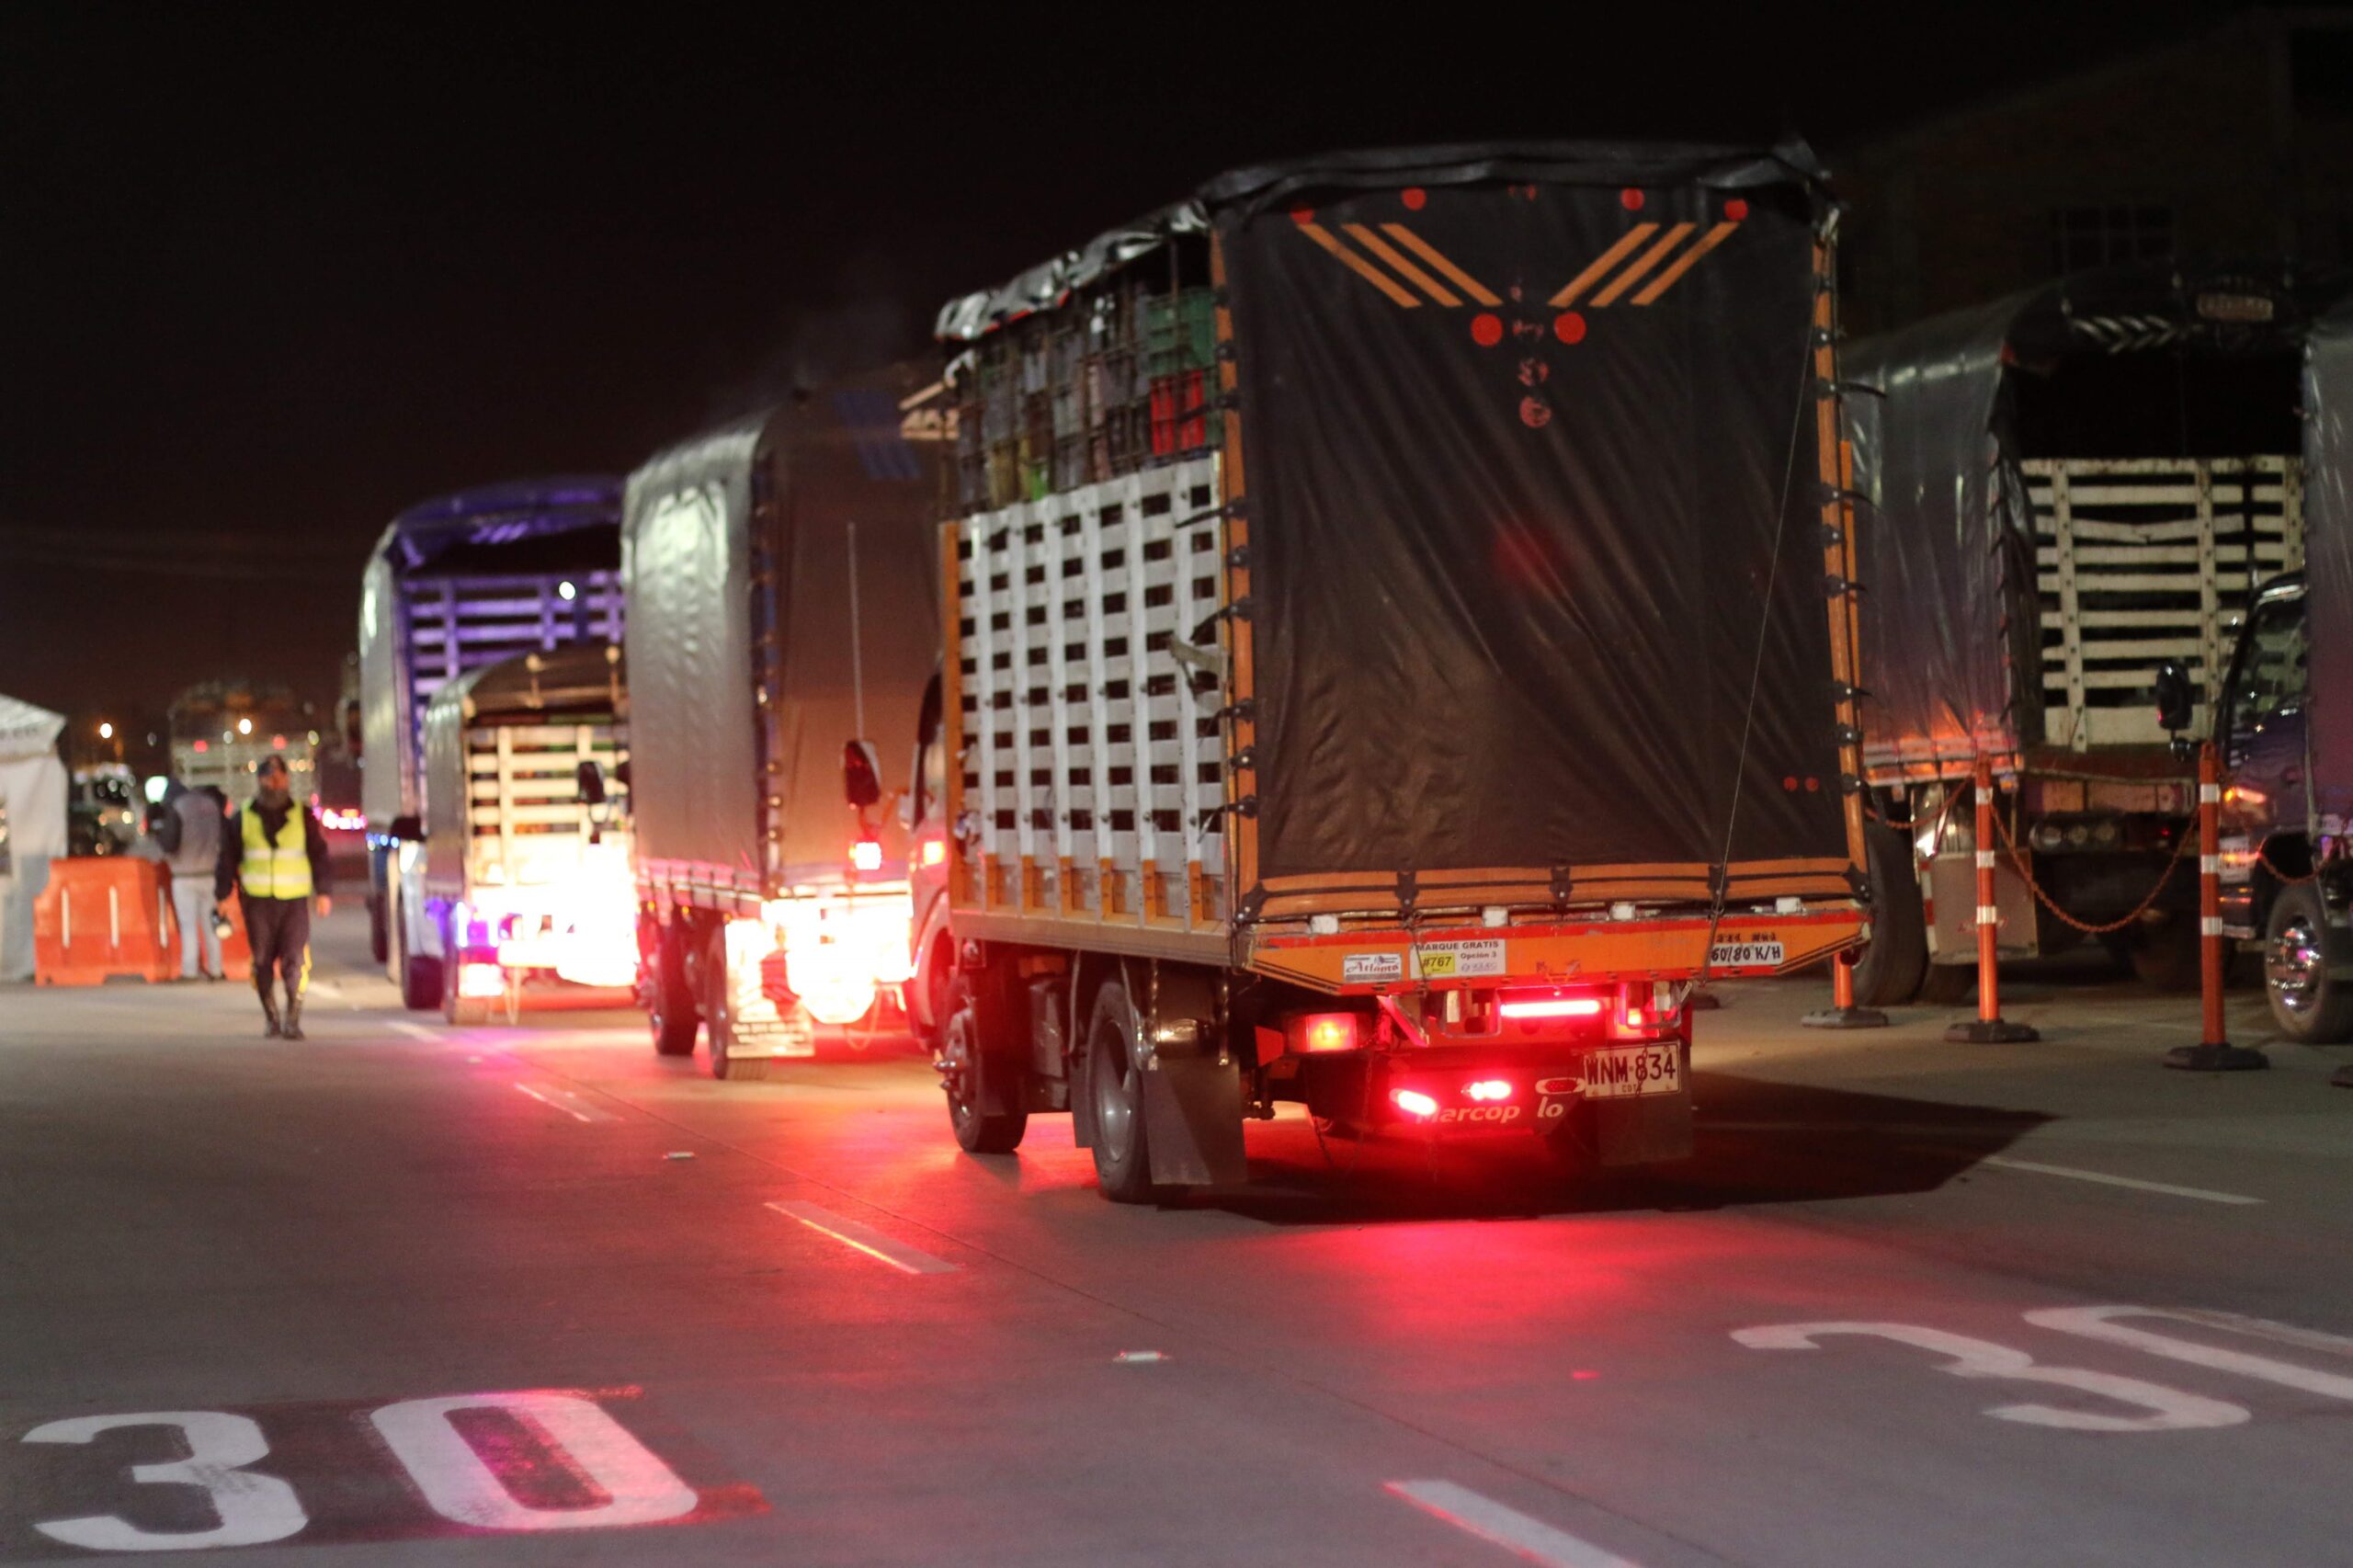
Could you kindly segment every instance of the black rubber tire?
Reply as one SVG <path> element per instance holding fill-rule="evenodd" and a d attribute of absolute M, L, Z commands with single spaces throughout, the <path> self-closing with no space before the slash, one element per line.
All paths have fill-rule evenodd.
<path fill-rule="evenodd" d="M 959 1062 L 958 1067 L 944 1083 L 953 1133 L 960 1147 L 970 1153 L 1007 1153 L 1017 1149 L 1025 1136 L 1029 1119 L 1027 1108 L 995 1113 L 983 1113 L 978 1109 L 978 1087 L 973 1076 L 985 1077 L 991 1071 L 1005 1072 L 1005 1040 L 994 1038 L 1008 1025 L 1005 1008 L 985 1006 L 983 988 L 995 983 L 993 977 L 983 976 L 979 987 L 969 975 L 958 971 L 949 982 L 940 1050 Z"/>
<path fill-rule="evenodd" d="M 463 964 L 450 961 L 446 958 L 437 966 L 442 973 L 442 990 L 439 1005 L 446 1022 L 454 1027 L 471 1027 L 488 1023 L 492 1014 L 492 1004 L 487 998 L 463 998 L 459 994 L 459 983 Z M 443 944 L 445 955 L 451 951 L 452 944 L 445 928 Z"/>
<path fill-rule="evenodd" d="M 1095 1097 L 1095 1134 L 1091 1151 L 1102 1196 L 1116 1203 L 1152 1202 L 1158 1195 L 1151 1178 L 1149 1139 L 1144 1119 L 1133 1011 L 1121 983 L 1110 980 L 1097 991 L 1091 1015 L 1087 1039 L 1086 1078 L 1080 1091 Z"/>
<path fill-rule="evenodd" d="M 1858 955 L 1853 975 L 1856 1005 L 1864 1008 L 1908 1005 L 1918 993 L 1928 966 L 1924 908 L 1909 838 L 1899 829 L 1873 822 L 1866 825 L 1867 873 L 1876 899 L 1872 938 Z"/>
<path fill-rule="evenodd" d="M 1949 1006 L 1976 1002 L 1978 989 L 1977 966 L 1974 962 L 1949 965 L 1931 963 L 1927 966 L 1917 994 L 1920 1001 L 1933 1006 Z"/>
<path fill-rule="evenodd" d="M 2336 1044 L 2353 1036 L 2353 983 L 2333 978 L 2328 971 L 2353 960 L 2344 930 L 2328 925 L 2326 909 L 2317 882 L 2285 885 L 2275 898 L 2266 922 L 2266 994 L 2273 1018 L 2282 1034 L 2300 1044 Z M 2301 928 L 2312 959 L 2301 967 L 2309 989 L 2294 1001 L 2285 983 L 2288 954 L 2284 947 Z"/>
<path fill-rule="evenodd" d="M 369 949 L 372 960 L 379 965 L 388 965 L 390 939 L 384 898 L 371 893 L 366 900 L 369 922 Z"/>
<path fill-rule="evenodd" d="M 688 991 L 685 971 L 683 937 L 676 925 L 665 926 L 656 940 L 647 1017 L 656 1055 L 667 1057 L 691 1057 L 696 1045 L 700 1016 Z"/>
<path fill-rule="evenodd" d="M 722 922 L 712 926 L 706 937 L 706 949 L 700 966 L 700 1010 L 704 1025 L 710 1071 L 714 1079 L 736 1083 L 763 1081 L 768 1076 L 771 1058 L 732 1054 L 736 1042 L 727 992 L 724 951 L 725 927 Z"/>
<path fill-rule="evenodd" d="M 396 902 L 391 915 L 388 938 L 392 949 L 388 958 L 399 980 L 404 1007 L 415 1011 L 431 1011 L 440 1007 L 444 981 L 442 961 L 426 955 L 409 953 Z"/>
<path fill-rule="evenodd" d="M 2143 983 L 2164 993 L 2179 994 L 2199 991 L 2202 982 L 2201 946 L 2196 915 L 2178 912 L 2158 926 L 2135 925 L 2125 952 L 2133 974 Z"/>

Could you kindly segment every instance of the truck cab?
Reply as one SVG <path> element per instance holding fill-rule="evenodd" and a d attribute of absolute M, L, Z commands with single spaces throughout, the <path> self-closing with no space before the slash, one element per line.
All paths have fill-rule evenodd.
<path fill-rule="evenodd" d="M 2305 575 L 2296 572 L 2275 578 L 2261 590 L 2238 639 L 2215 703 L 2213 733 L 2225 779 L 2221 797 L 2220 873 L 2224 935 L 2261 951 L 2268 1000 L 2280 1032 L 2302 1043 L 2327 1043 L 2353 1037 L 2353 938 L 2347 938 L 2346 881 L 2325 863 L 2332 835 L 2315 833 L 2312 794 L 2310 633 Z M 2160 674 L 2160 692 L 2184 690 L 2187 677 L 2176 667 Z M 2178 698 L 2162 704 L 2168 722 L 2185 718 Z"/>

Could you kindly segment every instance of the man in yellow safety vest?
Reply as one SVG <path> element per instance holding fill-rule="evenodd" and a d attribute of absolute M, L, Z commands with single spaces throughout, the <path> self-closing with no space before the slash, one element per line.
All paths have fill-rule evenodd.
<path fill-rule="evenodd" d="M 311 905 L 314 896 L 320 915 L 329 913 L 329 866 L 323 831 L 317 818 L 290 794 L 289 771 L 283 758 L 270 756 L 257 768 L 256 798 L 234 815 L 222 835 L 214 888 L 217 905 L 225 915 L 233 890 L 240 896 L 252 956 L 253 978 L 266 1017 L 265 1037 L 301 1040 L 301 1012 L 308 977 Z M 283 978 L 287 1004 L 282 1018 L 273 993 L 273 971 Z"/>

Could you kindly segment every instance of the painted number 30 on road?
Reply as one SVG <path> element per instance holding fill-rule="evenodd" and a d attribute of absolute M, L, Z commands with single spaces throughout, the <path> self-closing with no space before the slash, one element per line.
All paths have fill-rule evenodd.
<path fill-rule="evenodd" d="M 523 1391 L 411 1399 L 366 1411 L 364 1426 L 440 1522 L 470 1530 L 524 1531 L 613 1528 L 678 1522 L 696 1512 L 704 1498 L 592 1398 L 563 1391 Z M 262 1545 L 293 1539 L 313 1522 L 292 1483 L 259 1467 L 272 1455 L 262 1425 L 251 1415 L 223 1411 L 178 1411 L 80 1416 L 50 1422 L 22 1435 L 27 1445 L 88 1445 L 125 1428 L 164 1428 L 175 1433 L 186 1457 L 129 1466 L 133 1489 L 169 1488 L 175 1494 L 120 1497 L 119 1511 L 33 1519 L 32 1528 L 51 1540 L 94 1551 L 140 1552 Z M 494 1442 L 488 1458 L 462 1427 L 485 1424 L 527 1435 L 528 1455 Z M 563 1472 L 569 1494 L 552 1506 L 543 1489 L 517 1483 L 551 1469 Z M 187 1520 L 197 1498 L 214 1519 L 210 1528 L 160 1528 L 158 1516 Z M 394 1528 L 388 1534 L 439 1533 Z"/>

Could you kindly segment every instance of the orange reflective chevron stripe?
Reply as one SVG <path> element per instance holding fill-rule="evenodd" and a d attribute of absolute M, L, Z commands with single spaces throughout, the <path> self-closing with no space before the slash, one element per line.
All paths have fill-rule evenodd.
<path fill-rule="evenodd" d="M 1657 230 L 1658 224 L 1644 222 L 1630 230 L 1586 268 L 1549 302 L 1556 309 L 1572 305 L 1625 256 Z"/>
<path fill-rule="evenodd" d="M 1631 302 L 1638 307 L 1651 304 L 1706 255 L 1731 235 L 1739 225 L 1734 222 L 1721 222 L 1713 226 L 1700 241 L 1676 259 L 1665 271 L 1633 296 Z"/>
<path fill-rule="evenodd" d="M 1404 308 L 1417 308 L 1422 301 L 1375 267 L 1347 247 L 1339 239 L 1314 222 L 1297 223 L 1299 231 L 1333 255 L 1346 266 L 1379 289 L 1393 301 Z"/>
<path fill-rule="evenodd" d="M 1362 223 L 1344 224 L 1347 233 L 1367 250 L 1421 289 L 1441 306 L 1457 307 L 1461 302 L 1460 298 L 1418 267 Z"/>
<path fill-rule="evenodd" d="M 1597 307 L 1611 304 L 1648 273 L 1697 227 L 1695 223 L 1685 222 L 1677 224 L 1597 294 L 1592 301 Z"/>
<path fill-rule="evenodd" d="M 1502 303 L 1501 299 L 1403 224 L 1392 222 L 1382 225 L 1385 233 L 1414 251 L 1426 262 L 1439 271 L 1474 301 L 1483 305 L 1495 306 Z"/>

